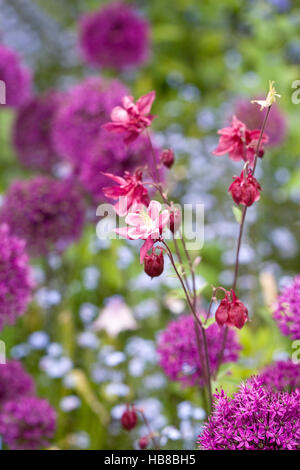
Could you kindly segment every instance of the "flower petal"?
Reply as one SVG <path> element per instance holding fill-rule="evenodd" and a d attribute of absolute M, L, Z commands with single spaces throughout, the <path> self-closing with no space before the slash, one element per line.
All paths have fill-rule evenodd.
<path fill-rule="evenodd" d="M 138 108 L 141 114 L 145 115 L 149 113 L 151 109 L 153 102 L 155 99 L 156 94 L 155 91 L 152 91 L 146 95 L 143 96 L 137 100 L 136 105 Z"/>

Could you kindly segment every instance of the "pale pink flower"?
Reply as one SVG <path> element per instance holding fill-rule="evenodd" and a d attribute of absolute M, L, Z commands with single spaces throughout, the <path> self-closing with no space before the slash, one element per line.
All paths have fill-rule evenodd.
<path fill-rule="evenodd" d="M 111 118 L 112 122 L 107 123 L 103 125 L 106 130 L 117 133 L 125 133 L 124 141 L 128 144 L 136 139 L 140 133 L 150 126 L 155 116 L 149 114 L 155 97 L 155 90 L 138 99 L 135 104 L 132 96 L 124 96 L 122 102 L 123 107 L 117 106 L 111 111 Z"/>
<path fill-rule="evenodd" d="M 154 243 L 161 238 L 163 230 L 169 223 L 170 214 L 168 209 L 162 210 L 162 206 L 158 201 L 152 200 L 147 208 L 139 209 L 135 212 L 130 213 L 126 216 L 125 221 L 128 224 L 127 227 L 117 228 L 114 231 L 125 238 L 134 240 L 141 239 L 145 241 L 140 250 L 140 262 L 142 263 L 147 252 L 153 247 Z"/>

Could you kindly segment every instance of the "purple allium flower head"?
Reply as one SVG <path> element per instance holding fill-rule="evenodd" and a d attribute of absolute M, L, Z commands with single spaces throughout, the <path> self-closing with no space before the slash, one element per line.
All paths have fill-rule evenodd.
<path fill-rule="evenodd" d="M 5 196 L 3 205 L 0 212 L 0 221 L 6 222 L 14 234 L 26 240 L 29 252 L 34 256 L 46 254 L 52 250 L 63 251 L 71 242 L 76 240 L 80 237 L 84 223 L 85 215 L 84 204 L 81 192 L 72 179 L 58 180 L 44 176 L 38 176 L 29 180 L 17 180 L 12 183 Z"/>
<path fill-rule="evenodd" d="M 185 386 L 197 385 L 203 386 L 205 382 L 202 366 L 199 357 L 194 319 L 192 315 L 187 316 L 183 315 L 177 320 L 170 322 L 159 338 L 157 350 L 159 357 L 159 363 L 168 377 L 172 380 L 181 382 Z M 208 352 L 210 367 L 212 374 L 216 372 L 224 334 L 224 327 L 221 328 L 215 323 L 206 329 Z M 222 363 L 236 361 L 241 347 L 238 343 L 235 331 L 229 329 Z"/>
<path fill-rule="evenodd" d="M 292 283 L 284 289 L 278 297 L 278 302 L 274 311 L 273 316 L 277 323 L 283 335 L 290 336 L 294 340 L 300 339 L 300 274 L 294 278 Z"/>
<path fill-rule="evenodd" d="M 60 161 L 60 159 L 54 147 L 52 139 L 52 123 L 60 102 L 62 98 L 60 94 L 55 91 L 50 91 L 44 95 L 34 97 L 27 103 L 18 110 L 15 121 L 13 131 L 13 142 L 20 160 L 25 167 L 48 172 L 53 168 L 53 165 Z"/>
<path fill-rule="evenodd" d="M 27 67 L 23 66 L 17 53 L 0 43 L 0 80 L 5 83 L 6 91 L 6 105 L 10 107 L 17 107 L 25 103 L 31 97 L 32 76 L 30 71 Z"/>
<path fill-rule="evenodd" d="M 270 386 L 274 389 L 280 391 L 286 391 L 290 392 L 300 388 L 300 364 L 293 363 L 291 359 L 284 361 L 278 361 L 274 363 L 269 365 L 261 372 L 259 376 L 261 379 L 263 384 Z"/>
<path fill-rule="evenodd" d="M 0 364 L 0 409 L 5 402 L 13 400 L 18 399 L 23 396 L 33 395 L 35 391 L 35 386 L 33 380 L 29 374 L 24 370 L 20 362 L 15 360 L 11 360 L 4 364 Z"/>
<path fill-rule="evenodd" d="M 215 450 L 298 450 L 300 443 L 300 390 L 290 393 L 273 391 L 270 387 L 264 386 L 259 378 L 252 378 L 245 383 L 241 385 L 238 391 L 230 398 L 222 391 L 214 396 L 214 410 L 204 427 L 198 441 L 200 449 Z"/>
<path fill-rule="evenodd" d="M 54 410 L 46 400 L 33 397 L 23 397 L 16 400 L 6 402 L 3 407 L 0 414 L 0 432 L 6 445 L 11 449 L 16 450 L 37 450 L 45 447 L 49 445 L 49 441 L 54 435 L 56 423 L 56 415 Z"/>
<path fill-rule="evenodd" d="M 273 104 L 270 113 L 266 126 L 265 132 L 270 139 L 266 145 L 273 146 L 277 146 L 281 145 L 285 138 L 287 133 L 287 124 L 285 116 L 277 104 Z M 239 99 L 236 103 L 234 113 L 242 122 L 244 122 L 249 129 L 261 129 L 265 115 L 266 110 L 260 111 L 260 107 L 253 104 L 248 99 Z M 257 97 L 257 99 L 265 99 L 261 97 Z"/>
<path fill-rule="evenodd" d="M 0 332 L 6 324 L 13 325 L 19 316 L 23 315 L 31 298 L 31 291 L 33 287 L 33 282 L 30 267 L 28 263 L 28 257 L 25 251 L 25 242 L 15 236 L 11 235 L 9 228 L 6 224 L 0 224 L 0 237 L 1 241 L 0 248 Z"/>
<path fill-rule="evenodd" d="M 114 80 L 110 82 L 98 77 L 90 77 L 85 80 L 71 89 L 62 102 L 54 121 L 53 130 L 53 137 L 57 153 L 63 157 L 69 158 L 74 165 L 81 164 L 82 161 L 94 146 L 101 132 L 101 126 L 109 120 L 112 109 L 117 105 L 121 103 L 123 96 L 129 94 L 127 89 L 119 80 Z"/>
<path fill-rule="evenodd" d="M 144 63 L 147 59 L 149 55 L 149 24 L 142 18 L 137 10 L 121 2 L 113 2 L 112 4 L 106 5 L 96 12 L 86 15 L 81 19 L 80 26 L 80 38 L 79 42 L 82 55 L 85 61 L 91 64 L 106 67 L 111 67 L 118 70 Z"/>

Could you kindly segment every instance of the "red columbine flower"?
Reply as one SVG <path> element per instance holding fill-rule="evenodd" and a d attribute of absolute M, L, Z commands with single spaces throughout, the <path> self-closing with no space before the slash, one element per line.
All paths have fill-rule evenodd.
<path fill-rule="evenodd" d="M 163 251 L 162 247 L 157 247 L 160 253 L 156 253 L 156 248 L 153 247 L 152 250 L 151 254 L 146 254 L 144 258 L 144 269 L 145 273 L 149 275 L 151 278 L 160 276 L 162 273 L 164 269 L 164 262 Z"/>
<path fill-rule="evenodd" d="M 121 419 L 122 426 L 127 430 L 131 430 L 132 429 L 136 426 L 137 422 L 137 413 L 136 413 L 134 405 L 131 405 L 127 404 L 126 406 L 126 410 L 124 411 L 122 416 Z"/>
<path fill-rule="evenodd" d="M 139 439 L 139 446 L 141 450 L 145 449 L 148 445 L 149 444 L 149 440 L 148 436 L 144 436 Z"/>
<path fill-rule="evenodd" d="M 142 171 L 136 170 L 133 175 L 126 171 L 122 177 L 114 175 L 110 173 L 102 173 L 114 181 L 119 185 L 103 188 L 103 193 L 107 198 L 118 200 L 114 207 L 116 213 L 120 216 L 126 215 L 131 207 L 135 207 L 140 204 L 144 205 L 148 207 L 150 200 L 147 189 L 142 182 Z"/>
<path fill-rule="evenodd" d="M 228 192 L 231 192 L 234 202 L 239 205 L 240 204 L 250 207 L 255 201 L 259 200 L 260 196 L 261 186 L 252 174 L 252 170 L 248 170 L 247 176 L 245 174 L 245 170 L 243 170 L 240 176 L 234 176 L 234 181 L 229 187 Z"/>
<path fill-rule="evenodd" d="M 221 135 L 217 148 L 213 151 L 213 155 L 220 156 L 228 153 L 230 158 L 235 161 L 243 160 L 249 161 L 252 166 L 255 155 L 255 151 L 260 134 L 260 130 L 249 130 L 244 123 L 237 119 L 236 116 L 233 116 L 231 126 L 222 129 L 217 132 Z M 263 144 L 268 142 L 267 134 L 263 134 L 258 156 L 263 157 Z"/>
<path fill-rule="evenodd" d="M 153 91 L 138 99 L 135 104 L 132 96 L 125 96 L 122 101 L 123 107 L 119 106 L 112 109 L 111 116 L 112 122 L 106 123 L 103 127 L 110 132 L 125 133 L 124 141 L 128 144 L 135 140 L 141 132 L 150 126 L 155 116 L 149 114 L 155 97 L 155 91 Z"/>
<path fill-rule="evenodd" d="M 160 156 L 160 160 L 163 165 L 170 169 L 173 166 L 174 162 L 174 153 L 172 149 L 167 149 L 163 150 Z"/>
<path fill-rule="evenodd" d="M 244 304 L 237 298 L 235 293 L 233 289 L 229 292 L 227 291 L 225 298 L 221 302 L 215 314 L 215 319 L 219 326 L 225 325 L 235 327 L 241 329 L 244 325 L 248 319 L 248 311 Z"/>

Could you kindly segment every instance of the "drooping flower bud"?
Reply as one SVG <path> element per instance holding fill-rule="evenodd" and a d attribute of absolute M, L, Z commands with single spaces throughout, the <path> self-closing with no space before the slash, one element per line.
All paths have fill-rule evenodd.
<path fill-rule="evenodd" d="M 149 275 L 151 278 L 160 276 L 162 273 L 164 269 L 164 263 L 163 250 L 160 246 L 158 249 L 160 250 L 159 253 L 156 253 L 156 248 L 153 247 L 150 255 L 147 254 L 144 259 L 144 269 L 145 273 Z"/>
<path fill-rule="evenodd" d="M 174 158 L 174 153 L 172 149 L 166 149 L 164 150 L 163 150 L 160 156 L 160 160 L 163 165 L 170 169 L 173 166 L 175 157 Z"/>
<path fill-rule="evenodd" d="M 225 325 L 235 327 L 241 329 L 244 325 L 248 319 L 248 311 L 244 304 L 237 298 L 235 292 L 231 288 L 231 292 L 227 292 L 225 298 L 221 302 L 215 314 L 215 319 L 219 326 Z"/>
<path fill-rule="evenodd" d="M 240 176 L 235 176 L 233 183 L 229 186 L 228 192 L 231 192 L 234 202 L 239 205 L 240 204 L 244 205 L 248 207 L 252 205 L 255 201 L 259 200 L 260 196 L 261 187 L 257 180 L 252 175 L 251 169 L 250 171 L 249 169 L 246 177 L 243 169 Z"/>
<path fill-rule="evenodd" d="M 135 427 L 137 423 L 137 414 L 133 405 L 126 404 L 126 410 L 122 413 L 121 421 L 123 428 L 129 431 Z"/>
<path fill-rule="evenodd" d="M 181 211 L 180 209 L 172 208 L 170 212 L 169 225 L 170 231 L 174 234 L 179 228 L 181 224 L 182 218 Z"/>
<path fill-rule="evenodd" d="M 144 436 L 139 439 L 139 443 L 138 443 L 141 450 L 145 449 L 148 445 L 149 444 L 149 440 L 148 436 Z"/>

